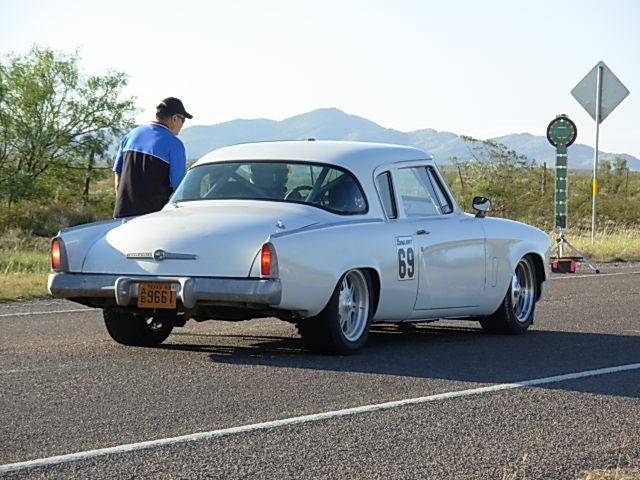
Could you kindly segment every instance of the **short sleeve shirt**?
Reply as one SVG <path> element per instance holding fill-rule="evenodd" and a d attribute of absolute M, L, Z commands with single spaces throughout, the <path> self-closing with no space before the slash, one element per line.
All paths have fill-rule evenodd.
<path fill-rule="evenodd" d="M 164 125 L 157 123 L 136 127 L 123 137 L 112 171 L 121 173 L 114 214 L 114 218 L 138 215 L 160 210 L 167 202 L 174 188 L 178 186 L 186 172 L 186 152 L 183 142 Z"/>

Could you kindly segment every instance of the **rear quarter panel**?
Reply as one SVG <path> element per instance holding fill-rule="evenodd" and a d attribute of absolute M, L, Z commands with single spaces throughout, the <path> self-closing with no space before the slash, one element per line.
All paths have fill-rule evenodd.
<path fill-rule="evenodd" d="M 279 274 L 282 284 L 282 300 L 279 308 L 303 312 L 304 317 L 317 315 L 328 302 L 340 278 L 344 273 L 353 268 L 368 269 L 379 278 L 380 286 L 379 307 L 373 319 L 403 319 L 410 316 L 415 300 L 417 280 L 401 282 L 397 280 L 398 263 L 395 236 L 404 234 L 411 235 L 411 231 L 397 233 L 397 227 L 382 221 L 362 221 L 332 224 L 319 227 L 312 227 L 288 234 L 279 234 L 272 236 L 271 241 L 275 247 L 278 261 Z"/>
<path fill-rule="evenodd" d="M 123 224 L 123 219 L 111 219 L 72 227 L 61 230 L 58 235 L 63 241 L 65 250 L 67 254 L 68 272 L 81 272 L 86 255 L 95 243 L 101 239 L 111 230 Z"/>

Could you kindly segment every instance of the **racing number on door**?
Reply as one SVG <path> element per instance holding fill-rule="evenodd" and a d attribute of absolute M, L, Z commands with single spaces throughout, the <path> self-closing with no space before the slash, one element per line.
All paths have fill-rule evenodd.
<path fill-rule="evenodd" d="M 408 236 L 406 237 L 396 237 L 396 241 L 398 265 L 398 280 L 412 280 L 415 276 L 415 259 L 413 243 L 413 237 Z"/>

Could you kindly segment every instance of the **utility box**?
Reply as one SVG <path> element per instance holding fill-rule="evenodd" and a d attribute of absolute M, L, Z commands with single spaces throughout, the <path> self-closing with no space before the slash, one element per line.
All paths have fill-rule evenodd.
<path fill-rule="evenodd" d="M 552 262 L 551 266 L 552 272 L 557 273 L 575 273 L 576 269 L 577 262 L 575 260 L 567 259 L 557 259 Z"/>

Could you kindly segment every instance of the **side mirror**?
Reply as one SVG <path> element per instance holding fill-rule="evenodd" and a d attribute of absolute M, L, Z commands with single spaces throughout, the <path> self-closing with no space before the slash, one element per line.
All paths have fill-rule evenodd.
<path fill-rule="evenodd" d="M 485 217 L 487 211 L 490 211 L 491 207 L 491 203 L 490 200 L 484 197 L 479 197 L 474 197 L 472 204 L 473 209 L 476 210 L 476 217 L 481 218 Z"/>

